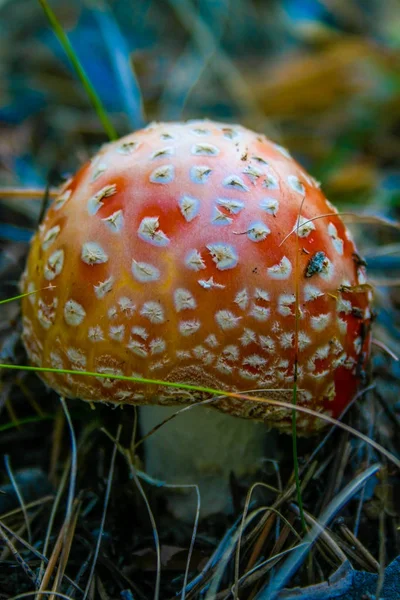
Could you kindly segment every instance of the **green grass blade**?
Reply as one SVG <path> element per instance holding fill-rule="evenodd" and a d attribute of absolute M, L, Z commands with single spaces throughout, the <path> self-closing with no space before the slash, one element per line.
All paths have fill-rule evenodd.
<path fill-rule="evenodd" d="M 75 52 L 69 40 L 55 14 L 46 0 L 38 0 L 45 14 L 48 19 L 53 30 L 66 54 L 78 76 L 110 140 L 115 140 L 118 136 L 116 131 L 110 120 L 100 99 L 95 89 L 90 81 Z"/>

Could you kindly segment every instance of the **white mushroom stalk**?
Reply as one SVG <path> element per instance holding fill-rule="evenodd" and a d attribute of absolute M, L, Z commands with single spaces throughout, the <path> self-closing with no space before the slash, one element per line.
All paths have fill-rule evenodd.
<path fill-rule="evenodd" d="M 182 412 L 166 423 L 144 442 L 146 471 L 158 480 L 170 484 L 177 485 L 176 489 L 167 489 L 168 509 L 174 516 L 187 522 L 193 521 L 196 514 L 198 498 L 194 487 L 185 487 L 197 485 L 200 493 L 200 514 L 201 518 L 220 512 L 230 514 L 233 508 L 230 483 L 232 474 L 241 481 L 244 477 L 248 482 L 262 467 L 262 458 L 265 452 L 267 430 L 264 424 L 220 413 L 211 408 L 193 406 Z M 142 434 L 146 434 L 163 421 L 176 414 L 179 407 L 142 406 L 140 410 L 140 422 Z M 268 450 L 274 456 L 274 450 Z"/>

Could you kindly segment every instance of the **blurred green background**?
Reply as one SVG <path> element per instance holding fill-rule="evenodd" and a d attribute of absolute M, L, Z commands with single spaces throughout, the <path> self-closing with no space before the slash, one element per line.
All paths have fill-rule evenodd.
<path fill-rule="evenodd" d="M 120 135 L 151 121 L 207 117 L 237 122 L 266 133 L 287 147 L 320 180 L 329 199 L 340 204 L 344 202 L 392 212 L 400 199 L 400 6 L 397 0 L 114 0 L 50 0 L 50 4 L 58 16 Z M 0 185 L 43 186 L 50 173 L 68 174 L 106 139 L 100 123 L 36 0 L 0 0 Z"/>

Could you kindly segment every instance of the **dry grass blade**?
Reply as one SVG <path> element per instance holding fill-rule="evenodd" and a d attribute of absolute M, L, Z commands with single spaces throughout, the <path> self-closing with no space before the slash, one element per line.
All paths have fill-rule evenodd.
<path fill-rule="evenodd" d="M 46 192 L 45 188 L 10 188 L 0 187 L 0 198 L 8 198 L 31 199 L 37 199 L 42 200 Z M 47 191 L 49 198 L 56 198 L 59 193 L 58 189 L 51 188 Z"/>
<path fill-rule="evenodd" d="M 0 525 L 0 536 L 9 549 L 16 561 L 22 568 L 24 572 L 31 581 L 36 585 L 36 578 L 35 574 L 28 564 L 23 559 L 18 551 L 14 545 L 5 532 L 1 523 Z"/>
<path fill-rule="evenodd" d="M 73 506 L 69 521 L 65 520 L 60 530 L 51 555 L 48 561 L 47 566 L 42 579 L 36 600 L 42 600 L 41 596 L 47 587 L 53 574 L 55 568 L 61 554 L 63 553 L 64 557 L 68 555 L 69 545 L 68 538 L 69 532 L 74 530 L 76 522 L 75 518 L 75 508 L 77 518 L 80 507 L 80 501 L 76 500 Z M 56 575 L 56 580 L 58 582 L 60 569 Z M 54 594 L 57 590 L 52 589 Z"/>
<path fill-rule="evenodd" d="M 312 517 L 309 513 L 305 512 L 305 516 L 307 523 L 311 526 L 316 528 L 319 532 L 319 536 L 326 544 L 330 550 L 335 556 L 338 561 L 342 563 L 347 560 L 347 556 L 341 549 L 337 543 L 325 528 L 320 527 L 318 521 Z M 291 503 L 290 508 L 297 515 L 299 515 L 299 510 L 297 506 Z"/>
<path fill-rule="evenodd" d="M 256 596 L 256 600 L 275 600 L 279 593 L 299 567 L 303 561 L 308 551 L 315 542 L 320 533 L 337 513 L 363 485 L 369 478 L 379 471 L 382 466 L 378 463 L 370 467 L 361 473 L 342 490 L 330 503 L 318 519 L 318 524 L 312 528 L 310 532 L 305 536 L 304 540 L 307 544 L 306 549 L 302 548 L 294 553 L 283 565 L 265 588 Z"/>
<path fill-rule="evenodd" d="M 340 216 L 343 220 L 347 220 L 346 217 L 350 217 L 351 222 L 371 224 L 381 225 L 393 228 L 398 231 L 400 230 L 400 222 L 393 221 L 384 217 L 375 215 L 367 215 L 350 212 L 332 212 L 330 213 L 325 213 L 309 219 L 302 223 L 302 227 L 317 220 L 329 217 L 336 217 Z M 279 248 L 283 245 L 291 235 L 295 233 L 297 226 L 295 226 L 283 239 L 280 243 Z"/>
<path fill-rule="evenodd" d="M 103 433 L 114 442 L 115 446 L 126 460 L 133 479 L 138 490 L 144 501 L 152 527 L 156 553 L 156 565 L 157 569 L 154 593 L 154 600 L 159 600 L 160 594 L 161 570 L 161 553 L 159 536 L 154 516 L 148 499 L 138 477 L 138 473 L 133 463 L 134 458 L 131 454 L 129 449 L 127 450 L 123 448 L 117 439 L 112 436 L 106 429 L 102 428 Z M 144 478 L 148 480 L 145 476 Z"/>
<path fill-rule="evenodd" d="M 123 426 L 119 425 L 116 437 L 116 442 L 113 449 L 111 461 L 104 500 L 103 509 L 95 551 L 91 568 L 83 597 L 83 600 L 86 600 L 93 578 L 100 549 L 100 546 L 103 534 L 108 505 L 111 491 L 111 487 L 113 479 L 116 456 L 117 450 L 122 428 Z"/>
<path fill-rule="evenodd" d="M 254 570 L 253 568 L 264 544 L 272 528 L 276 516 L 283 520 L 283 521 L 291 532 L 299 539 L 301 539 L 297 532 L 283 515 L 275 507 L 265 507 L 266 515 L 266 519 L 264 527 L 254 546 L 246 567 L 246 575 Z M 232 589 L 235 600 L 238 599 L 239 587 L 240 577 L 239 579 L 240 557 L 240 551 L 244 529 L 245 519 L 247 515 L 252 495 L 256 487 L 265 487 L 263 483 L 256 482 L 250 489 L 247 495 L 239 531 L 239 536 L 235 558 L 235 582 Z"/>
<path fill-rule="evenodd" d="M 74 600 L 74 598 L 65 594 L 48 590 L 44 590 L 40 593 L 44 596 L 53 596 L 57 598 L 60 598 L 64 600 Z M 33 596 L 37 593 L 35 592 L 24 592 L 26 593 L 19 594 L 9 599 L 10 600 L 18 600 L 29 597 Z"/>
<path fill-rule="evenodd" d="M 397 362 L 400 360 L 398 356 L 385 344 L 379 340 L 375 338 L 372 339 L 372 344 L 376 346 L 381 349 L 387 354 L 394 360 Z"/>
<path fill-rule="evenodd" d="M 39 571 L 38 577 L 38 581 L 41 581 L 45 562 L 48 562 L 47 558 L 45 558 L 47 555 L 47 551 L 49 546 L 51 534 L 54 522 L 62 495 L 64 491 L 67 481 L 70 468 L 70 461 L 68 460 L 66 465 L 64 469 L 62 477 L 58 487 L 56 496 L 54 500 L 52 508 L 48 522 L 47 527 L 43 550 L 43 556 Z"/>
<path fill-rule="evenodd" d="M 129 466 L 132 476 L 139 491 L 145 503 L 152 527 L 154 540 L 156 551 L 157 568 L 155 584 L 154 595 L 154 600 L 159 600 L 160 596 L 161 570 L 161 554 L 159 536 L 154 516 L 152 511 L 148 500 L 137 474 L 133 463 L 130 463 Z"/>
<path fill-rule="evenodd" d="M 350 546 L 358 551 L 365 561 L 366 567 L 370 570 L 377 572 L 379 571 L 379 563 L 372 555 L 368 550 L 353 533 L 346 525 L 345 523 L 340 523 L 338 527 L 343 537 Z"/>
<path fill-rule="evenodd" d="M 29 544 L 32 544 L 32 535 L 29 517 L 27 511 L 25 503 L 17 482 L 13 474 L 10 463 L 10 459 L 8 455 L 5 455 L 4 459 L 7 472 L 11 482 L 14 489 L 23 513 L 27 531 Z"/>
<path fill-rule="evenodd" d="M 68 521 L 67 526 L 65 529 L 65 534 L 62 545 L 58 569 L 54 579 L 53 587 L 53 591 L 57 591 L 63 579 L 68 561 L 73 540 L 81 508 L 81 500 L 77 498 L 74 502 L 71 517 Z"/>
<path fill-rule="evenodd" d="M 294 551 L 295 551 L 307 546 L 303 541 L 302 543 L 282 551 L 264 560 L 248 571 L 239 579 L 238 584 L 238 588 L 246 588 L 255 583 L 269 571 L 280 559 Z M 233 587 L 232 589 L 232 595 L 233 593 Z"/>
<path fill-rule="evenodd" d="M 1 527 L 7 532 L 9 536 L 11 536 L 17 540 L 20 544 L 35 556 L 48 565 L 49 560 L 33 546 L 29 545 L 23 538 L 3 523 L 1 523 Z M 73 587 L 78 591 L 83 594 L 83 591 L 73 580 L 66 576 L 65 577 L 69 584 Z M 35 576 L 35 582 L 40 582 L 39 577 Z"/>

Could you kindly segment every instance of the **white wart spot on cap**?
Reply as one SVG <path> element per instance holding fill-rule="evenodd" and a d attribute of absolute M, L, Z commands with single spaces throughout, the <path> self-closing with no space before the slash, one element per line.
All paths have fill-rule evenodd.
<path fill-rule="evenodd" d="M 190 177 L 194 183 L 203 184 L 207 182 L 212 170 L 210 167 L 202 165 L 196 165 L 191 167 L 190 172 Z"/>
<path fill-rule="evenodd" d="M 200 207 L 200 203 L 198 199 L 192 196 L 185 194 L 180 198 L 178 202 L 180 210 L 183 216 L 187 222 L 191 221 L 198 215 Z"/>
<path fill-rule="evenodd" d="M 155 159 L 168 156 L 171 156 L 175 154 L 175 150 L 173 146 L 168 146 L 161 149 L 154 151 L 151 155 L 151 159 Z"/>
<path fill-rule="evenodd" d="M 279 336 L 279 342 L 281 347 L 285 349 L 293 347 L 294 341 L 294 334 L 291 332 L 285 332 Z"/>
<path fill-rule="evenodd" d="M 164 165 L 159 167 L 152 171 L 149 178 L 150 182 L 154 183 L 163 184 L 167 184 L 173 181 L 175 176 L 175 170 L 173 165 Z"/>
<path fill-rule="evenodd" d="M 266 307 L 255 304 L 252 304 L 251 311 L 250 309 L 249 316 L 250 316 L 261 322 L 267 321 L 270 315 L 270 309 Z"/>
<path fill-rule="evenodd" d="M 220 357 L 217 362 L 215 366 L 216 369 L 220 372 L 224 374 L 228 375 L 232 374 L 233 370 L 233 367 L 221 357 Z"/>
<path fill-rule="evenodd" d="M 51 352 L 50 355 L 50 363 L 52 368 L 60 369 L 64 369 L 64 364 L 62 359 L 60 355 L 59 354 L 55 352 Z"/>
<path fill-rule="evenodd" d="M 192 352 L 194 357 L 203 362 L 204 364 L 209 365 L 214 361 L 215 357 L 215 355 L 207 349 L 200 345 L 199 345 L 194 348 Z"/>
<path fill-rule="evenodd" d="M 300 350 L 302 350 L 312 343 L 311 342 L 310 338 L 303 332 L 299 332 L 298 335 L 298 346 Z"/>
<path fill-rule="evenodd" d="M 227 360 L 232 361 L 234 362 L 238 360 L 240 356 L 240 351 L 237 345 L 227 345 L 222 351 L 222 353 Z"/>
<path fill-rule="evenodd" d="M 129 343 L 128 341 L 127 348 L 138 357 L 145 358 L 148 356 L 148 352 L 145 345 L 141 342 L 135 339 L 131 338 L 130 337 Z"/>
<path fill-rule="evenodd" d="M 165 340 L 159 337 L 152 339 L 149 344 L 150 352 L 152 355 L 157 354 L 163 353 L 166 349 L 166 344 Z"/>
<path fill-rule="evenodd" d="M 105 173 L 107 169 L 107 165 L 105 163 L 99 162 L 95 160 L 93 164 L 93 169 L 91 178 L 91 182 L 94 182 Z"/>
<path fill-rule="evenodd" d="M 110 339 L 121 342 L 123 341 L 125 334 L 125 326 L 123 325 L 117 325 L 113 326 L 110 326 L 109 331 L 109 335 Z"/>
<path fill-rule="evenodd" d="M 211 277 L 207 280 L 202 279 L 198 280 L 199 285 L 205 289 L 215 289 L 213 288 L 220 289 L 224 289 L 225 285 L 220 284 L 214 281 L 213 277 Z"/>
<path fill-rule="evenodd" d="M 221 198 L 217 199 L 217 204 L 221 206 L 225 209 L 231 214 L 238 214 L 245 207 L 244 203 L 238 200 L 231 199 L 225 198 Z"/>
<path fill-rule="evenodd" d="M 47 250 L 53 243 L 59 234 L 60 230 L 60 226 L 56 225 L 47 231 L 44 237 L 41 245 L 43 250 Z"/>
<path fill-rule="evenodd" d="M 66 354 L 72 364 L 73 368 L 77 370 L 85 368 L 86 366 L 87 360 L 86 362 L 86 357 L 82 350 L 72 347 L 71 347 L 67 349 Z"/>
<path fill-rule="evenodd" d="M 303 194 L 305 193 L 305 188 L 303 184 L 300 180 L 296 175 L 289 175 L 287 179 L 289 185 L 294 191 L 298 193 Z"/>
<path fill-rule="evenodd" d="M 263 175 L 262 171 L 256 167 L 252 165 L 248 165 L 242 172 L 249 177 L 250 181 L 254 184 L 256 183 L 259 178 Z"/>
<path fill-rule="evenodd" d="M 287 149 L 280 145 L 275 143 L 271 144 L 274 148 L 276 150 L 281 154 L 287 158 L 290 159 L 291 157 L 291 155 Z"/>
<path fill-rule="evenodd" d="M 118 304 L 122 313 L 131 316 L 134 312 L 136 308 L 136 307 L 132 300 L 128 297 L 123 296 L 118 300 Z"/>
<path fill-rule="evenodd" d="M 86 312 L 81 304 L 71 299 L 65 303 L 64 310 L 64 318 L 67 324 L 75 327 L 80 325 L 83 321 L 86 316 Z"/>
<path fill-rule="evenodd" d="M 201 325 L 200 321 L 196 319 L 192 320 L 182 321 L 180 321 L 178 326 L 180 334 L 186 337 L 192 335 L 198 331 Z"/>
<path fill-rule="evenodd" d="M 279 296 L 278 305 L 278 312 L 283 316 L 290 316 L 294 314 L 294 306 L 296 299 L 295 294 L 283 294 Z"/>
<path fill-rule="evenodd" d="M 260 288 L 256 288 L 254 292 L 254 296 L 255 300 L 259 300 L 267 302 L 269 302 L 270 298 L 269 294 L 267 291 Z"/>
<path fill-rule="evenodd" d="M 275 349 L 275 343 L 273 339 L 271 337 L 267 336 L 259 335 L 258 338 L 259 339 L 259 343 L 262 349 L 267 352 L 273 352 Z"/>
<path fill-rule="evenodd" d="M 145 302 L 140 312 L 140 314 L 148 319 L 151 323 L 156 324 L 162 324 L 165 320 L 164 312 L 163 308 L 159 302 L 149 301 Z"/>
<path fill-rule="evenodd" d="M 68 189 L 68 190 L 65 191 L 54 200 L 53 206 L 54 210 L 58 210 L 57 211 L 63 207 L 65 203 L 69 200 L 72 194 L 72 191 Z"/>
<path fill-rule="evenodd" d="M 215 334 L 209 334 L 205 340 L 204 341 L 209 347 L 214 348 L 218 347 L 219 345 L 219 343 Z"/>
<path fill-rule="evenodd" d="M 313 221 L 312 221 L 308 218 L 300 215 L 298 221 L 294 227 L 293 231 L 297 232 L 299 237 L 302 238 L 308 237 L 311 232 L 315 230 L 315 226 Z"/>
<path fill-rule="evenodd" d="M 87 205 L 88 214 L 92 216 L 96 214 L 98 210 L 105 204 L 101 201 L 115 194 L 117 189 L 116 184 L 110 184 L 102 188 L 97 192 L 88 200 Z"/>
<path fill-rule="evenodd" d="M 92 342 L 99 342 L 104 340 L 104 334 L 102 329 L 100 326 L 97 326 L 89 328 L 88 333 L 88 339 Z"/>
<path fill-rule="evenodd" d="M 185 265 L 190 269 L 196 271 L 198 271 L 206 268 L 205 262 L 204 261 L 199 251 L 195 249 L 192 249 L 186 256 L 185 261 Z"/>
<path fill-rule="evenodd" d="M 279 280 L 284 280 L 289 278 L 291 274 L 292 270 L 292 265 L 289 259 L 285 255 L 279 263 L 274 265 L 267 269 L 267 273 L 271 278 Z"/>
<path fill-rule="evenodd" d="M 214 262 L 219 270 L 225 270 L 233 268 L 237 265 L 238 261 L 238 256 L 233 246 L 228 244 L 218 243 L 213 244 L 209 244 L 206 246 L 211 255 Z"/>
<path fill-rule="evenodd" d="M 244 328 L 243 332 L 239 339 L 241 345 L 245 347 L 251 344 L 256 342 L 256 336 L 255 332 L 248 328 Z"/>
<path fill-rule="evenodd" d="M 108 256 L 101 246 L 95 242 L 88 242 L 83 244 L 81 252 L 81 260 L 88 265 L 92 265 L 106 263 L 108 260 Z"/>
<path fill-rule="evenodd" d="M 177 350 L 176 353 L 176 357 L 180 360 L 191 360 L 192 358 L 191 354 L 189 351 L 181 350 Z"/>
<path fill-rule="evenodd" d="M 112 320 L 116 319 L 118 315 L 118 311 L 116 306 L 111 306 L 107 311 L 108 318 L 111 320 Z"/>
<path fill-rule="evenodd" d="M 110 292 L 112 290 L 114 282 L 114 278 L 112 276 L 110 277 L 104 281 L 99 283 L 99 284 L 94 286 L 94 289 L 96 297 L 100 299 L 104 298 L 106 294 Z"/>
<path fill-rule="evenodd" d="M 63 268 L 64 262 L 64 252 L 61 248 L 52 253 L 48 259 L 47 263 L 44 267 L 44 276 L 46 280 L 51 281 L 60 274 Z"/>
<path fill-rule="evenodd" d="M 192 134 L 193 134 L 200 137 L 206 136 L 210 134 L 210 130 L 201 127 L 197 127 L 190 130 Z"/>
<path fill-rule="evenodd" d="M 150 264 L 143 262 L 139 262 L 133 259 L 132 262 L 132 273 L 135 279 L 140 282 L 148 282 L 157 281 L 160 277 L 160 271 L 154 266 Z"/>
<path fill-rule="evenodd" d="M 215 208 L 214 206 L 212 215 L 211 222 L 213 225 L 222 226 L 230 225 L 231 224 L 233 219 L 225 214 L 216 207 Z"/>
<path fill-rule="evenodd" d="M 312 285 L 306 284 L 303 289 L 304 299 L 305 302 L 313 301 L 320 297 L 324 295 L 324 294 L 319 288 Z"/>
<path fill-rule="evenodd" d="M 245 185 L 245 184 L 242 178 L 236 175 L 230 175 L 226 177 L 225 177 L 222 183 L 223 186 L 227 188 L 234 189 L 243 192 L 247 192 L 249 191 L 249 187 Z"/>
<path fill-rule="evenodd" d="M 46 304 L 43 300 L 39 299 L 37 317 L 39 322 L 42 326 L 46 330 L 50 328 L 53 324 L 55 319 L 55 309 L 57 306 L 57 298 L 50 304 Z"/>
<path fill-rule="evenodd" d="M 36 300 L 36 298 L 34 292 L 36 292 L 36 288 L 34 283 L 32 281 L 28 283 L 27 290 L 27 291 L 29 295 L 29 302 L 33 305 L 35 304 Z"/>
<path fill-rule="evenodd" d="M 220 328 L 224 330 L 228 330 L 237 327 L 241 318 L 234 315 L 235 314 L 228 310 L 219 310 L 215 315 L 215 319 Z"/>
<path fill-rule="evenodd" d="M 183 310 L 192 309 L 196 309 L 196 303 L 194 298 L 192 294 L 186 289 L 182 288 L 178 288 L 174 293 L 174 302 L 176 311 L 179 312 Z"/>
<path fill-rule="evenodd" d="M 138 236 L 143 240 L 153 245 L 162 247 L 168 245 L 170 241 L 169 239 L 161 229 L 159 229 L 159 217 L 144 217 L 141 222 L 138 229 Z"/>
<path fill-rule="evenodd" d="M 123 213 L 121 208 L 113 213 L 108 217 L 102 219 L 102 220 L 110 230 L 114 233 L 119 233 L 122 229 L 124 225 L 124 220 Z"/>
<path fill-rule="evenodd" d="M 357 279 L 358 285 L 363 285 L 367 283 L 367 278 L 365 268 L 361 267 L 360 266 L 357 270 Z"/>
<path fill-rule="evenodd" d="M 260 164 L 264 165 L 268 165 L 268 161 L 262 157 L 258 155 L 252 155 L 250 158 Z"/>
<path fill-rule="evenodd" d="M 243 289 L 237 293 L 235 297 L 234 301 L 243 311 L 247 308 L 249 300 L 249 296 L 247 290 Z"/>
<path fill-rule="evenodd" d="M 247 369 L 241 369 L 239 370 L 239 374 L 243 379 L 250 380 L 254 380 L 258 378 L 258 374 L 251 371 Z"/>
<path fill-rule="evenodd" d="M 243 366 L 248 366 L 255 369 L 259 369 L 265 366 L 267 362 L 267 359 L 257 354 L 253 354 L 244 358 L 242 362 Z"/>
<path fill-rule="evenodd" d="M 310 321 L 311 319 L 311 327 L 316 331 L 323 331 L 328 325 L 330 321 L 331 317 L 330 313 L 326 313 L 328 314 L 322 314 L 315 316 L 311 316 Z"/>
<path fill-rule="evenodd" d="M 274 198 L 270 198 L 266 197 L 261 200 L 260 204 L 260 208 L 269 214 L 276 216 L 277 213 L 279 208 L 279 202 L 278 200 Z"/>
<path fill-rule="evenodd" d="M 128 142 L 124 142 L 118 146 L 117 151 L 120 154 L 124 155 L 128 155 L 132 154 L 135 150 L 137 150 L 140 145 L 139 142 L 135 141 L 130 141 Z"/>
<path fill-rule="evenodd" d="M 328 225 L 328 235 L 330 236 L 333 245 L 338 254 L 343 255 L 344 247 L 344 241 L 340 238 L 338 234 L 337 229 L 334 224 L 330 222 Z"/>
<path fill-rule="evenodd" d="M 270 233 L 270 229 L 264 223 L 260 222 L 256 222 L 251 225 L 247 232 L 247 236 L 251 241 L 258 242 L 265 240 Z"/>
<path fill-rule="evenodd" d="M 337 311 L 338 313 L 342 313 L 349 314 L 352 312 L 352 308 L 353 308 L 350 300 L 348 300 L 344 299 L 342 295 L 339 292 L 336 297 L 337 301 L 336 305 Z"/>
<path fill-rule="evenodd" d="M 191 151 L 192 155 L 197 156 L 217 156 L 220 152 L 219 148 L 212 144 L 206 143 L 200 143 L 193 145 Z"/>
<path fill-rule="evenodd" d="M 279 189 L 278 178 L 271 174 L 268 174 L 264 180 L 262 184 L 262 187 L 273 190 L 278 189 Z"/>
<path fill-rule="evenodd" d="M 228 127 L 225 127 L 221 129 L 225 138 L 231 140 L 236 139 L 240 137 L 240 133 L 236 130 L 232 128 Z"/>
<path fill-rule="evenodd" d="M 134 335 L 138 336 L 144 340 L 148 340 L 147 339 L 149 336 L 149 334 L 145 327 L 137 326 L 133 326 L 131 330 L 132 335 Z"/>

